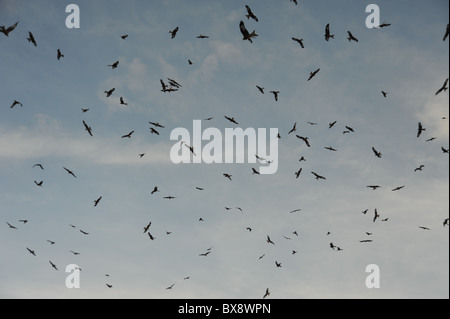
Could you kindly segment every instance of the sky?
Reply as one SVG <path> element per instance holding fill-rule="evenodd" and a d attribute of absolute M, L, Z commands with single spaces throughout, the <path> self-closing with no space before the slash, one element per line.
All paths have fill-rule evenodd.
<path fill-rule="evenodd" d="M 386 28 L 369 29 L 366 25 L 366 1 L 271 1 L 266 0 L 196 1 L 44 1 L 0 0 L 0 25 L 19 24 L 8 36 L 0 35 L 0 298 L 31 298 L 260 299 L 268 287 L 271 299 L 348 299 L 449 298 L 449 228 L 442 225 L 449 216 L 449 156 L 441 150 L 449 147 L 449 91 L 435 94 L 449 76 L 449 39 L 442 41 L 449 21 L 449 2 L 441 0 L 375 1 L 380 10 L 380 21 L 392 24 Z M 171 131 L 179 127 L 193 133 L 193 120 L 201 120 L 202 130 L 213 127 L 224 133 L 227 128 L 278 128 L 278 168 L 276 174 L 252 174 L 261 163 L 173 164 L 169 153 L 178 140 L 170 140 Z M 80 268 L 80 288 L 67 289 L 65 268 L 72 263 Z M 80 28 L 66 28 L 66 5 L 77 4 L 80 12 Z M 368 289 L 366 266 L 374 264 L 379 267 L 380 288 Z M 162 92 L 160 81 L 170 78 L 182 85 L 177 92 Z M 244 41 L 238 25 L 242 19 L 248 31 L 259 34 L 251 42 Z M 159 135 L 150 133 L 151 122 L 160 122 Z M 248 4 L 259 20 L 246 19 Z M 326 24 L 335 38 L 324 41 Z M 33 33 L 38 46 L 27 41 L 29 30 Z M 152 241 L 143 228 L 151 222 Z M 427 129 L 417 138 L 419 121 Z M 85 131 L 83 120 L 92 128 L 92 137 Z M 347 41 L 348 30 L 360 41 Z M 290 38 L 303 38 L 304 48 Z M 234 117 L 239 124 L 231 124 L 224 116 Z M 308 137 L 311 147 L 295 136 Z M 277 102 L 269 91 L 280 91 Z M 307 81 L 311 71 L 319 70 L 315 77 Z M 169 31 L 180 28 L 173 40 Z M 116 88 L 110 98 L 103 92 Z M 57 61 L 57 48 L 65 55 Z M 383 154 L 377 159 L 371 147 Z M 381 217 L 373 222 L 375 208 Z M 312 172 L 326 177 L 317 181 Z M 119 60 L 117 69 L 107 66 Z M 69 175 L 63 167 L 70 169 L 77 177 Z M 347 125 L 355 131 L 346 135 Z M 14 99 L 22 103 L 11 108 Z M 296 132 L 288 134 L 296 122 Z M 373 191 L 368 185 L 382 186 Z M 210 38 L 197 39 L 200 33 Z M 119 104 L 121 96 L 128 105 Z M 255 86 L 264 87 L 264 95 Z M 121 138 L 132 131 L 131 138 Z M 302 168 L 299 179 L 294 174 Z"/>

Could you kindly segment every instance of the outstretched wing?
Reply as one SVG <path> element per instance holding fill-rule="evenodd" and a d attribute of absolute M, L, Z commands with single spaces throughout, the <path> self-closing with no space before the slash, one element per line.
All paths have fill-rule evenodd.
<path fill-rule="evenodd" d="M 240 21 L 239 28 L 240 26 L 240 30 L 243 36 L 243 40 L 245 40 L 250 39 L 250 35 L 248 31 L 245 26 L 245 25 L 243 21 Z"/>

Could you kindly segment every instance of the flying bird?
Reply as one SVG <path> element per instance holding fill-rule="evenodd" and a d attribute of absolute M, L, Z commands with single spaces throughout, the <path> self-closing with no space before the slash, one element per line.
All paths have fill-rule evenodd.
<path fill-rule="evenodd" d="M 160 134 L 157 130 L 152 127 L 150 127 L 151 134 L 155 134 L 159 136 Z"/>
<path fill-rule="evenodd" d="M 33 168 L 36 167 L 38 167 L 42 169 L 43 171 L 44 169 L 42 165 L 43 164 L 38 163 L 36 164 L 35 165 L 34 163 Z"/>
<path fill-rule="evenodd" d="M 325 30 L 325 40 L 328 41 L 329 41 L 330 38 L 333 38 L 334 40 L 334 35 L 330 34 L 330 26 L 331 25 L 327 24 Z"/>
<path fill-rule="evenodd" d="M 299 171 L 295 172 L 295 173 L 297 180 L 300 176 L 302 171 L 302 168 L 300 168 Z"/>
<path fill-rule="evenodd" d="M 358 42 L 360 41 L 355 37 L 354 37 L 350 31 L 347 31 L 348 35 L 348 38 L 347 38 L 349 42 L 353 41 Z"/>
<path fill-rule="evenodd" d="M 382 28 L 387 27 L 391 25 L 390 23 L 383 23 L 379 25 L 379 28 Z"/>
<path fill-rule="evenodd" d="M 303 140 L 309 148 L 310 146 L 311 148 L 310 142 L 309 144 L 309 139 L 307 137 L 299 136 L 301 135 L 296 135 L 297 138 Z"/>
<path fill-rule="evenodd" d="M 32 32 L 28 32 L 29 36 L 27 39 L 29 43 L 30 41 L 36 48 L 37 44 L 37 43 Z"/>
<path fill-rule="evenodd" d="M 318 68 L 318 69 L 312 72 L 311 71 L 309 77 L 307 81 L 310 81 L 320 70 L 320 68 Z"/>
<path fill-rule="evenodd" d="M 381 92 L 386 99 L 388 93 L 387 92 L 382 90 Z"/>
<path fill-rule="evenodd" d="M 418 128 L 417 137 L 418 139 L 425 130 L 426 132 L 426 127 L 425 129 L 420 121 L 418 124 Z"/>
<path fill-rule="evenodd" d="M 266 240 L 267 242 L 267 243 L 275 245 L 274 244 L 274 243 L 268 235 Z"/>
<path fill-rule="evenodd" d="M 450 33 L 450 25 L 448 24 L 447 23 L 446 31 L 444 35 L 443 40 L 444 41 L 446 40 Z"/>
<path fill-rule="evenodd" d="M 337 149 L 332 148 L 334 147 L 328 146 L 330 147 L 323 147 L 326 149 L 332 151 L 337 152 Z"/>
<path fill-rule="evenodd" d="M 246 14 L 247 19 L 253 18 L 251 19 L 254 19 L 257 23 L 258 21 L 258 19 L 254 14 L 251 9 L 248 5 L 245 5 L 247 12 L 247 16 Z"/>
<path fill-rule="evenodd" d="M 149 122 L 149 124 L 153 125 L 153 126 L 161 128 L 165 128 L 166 127 L 157 122 Z"/>
<path fill-rule="evenodd" d="M 149 224 L 148 225 L 144 227 L 144 233 L 143 231 L 144 235 L 147 231 L 148 232 L 149 229 L 152 223 L 153 222 L 149 222 Z"/>
<path fill-rule="evenodd" d="M 276 267 L 281 268 L 282 266 L 282 264 L 276 261 L 275 260 Z"/>
<path fill-rule="evenodd" d="M 120 97 L 120 104 L 123 105 L 127 106 L 128 104 L 124 101 L 123 97 Z"/>
<path fill-rule="evenodd" d="M 89 235 L 90 234 L 82 230 L 80 230 L 81 233 L 85 235 Z"/>
<path fill-rule="evenodd" d="M 360 243 L 369 243 L 373 242 L 373 240 L 361 240 Z"/>
<path fill-rule="evenodd" d="M 205 253 L 199 254 L 199 256 L 207 257 L 211 252 L 212 251 L 208 251 Z"/>
<path fill-rule="evenodd" d="M 270 91 L 270 93 L 272 93 L 274 95 L 275 101 L 278 101 L 278 96 L 280 92 L 281 91 Z"/>
<path fill-rule="evenodd" d="M 51 262 L 53 261 L 49 261 L 49 262 L 54 269 L 57 270 L 58 270 L 58 269 L 54 263 Z"/>
<path fill-rule="evenodd" d="M 372 147 L 372 151 L 373 151 L 376 157 L 381 158 L 382 158 L 382 153 L 378 152 L 374 147 Z"/>
<path fill-rule="evenodd" d="M 366 187 L 368 188 L 372 188 L 370 189 L 375 190 L 381 187 L 382 186 L 376 185 L 370 185 L 368 186 Z"/>
<path fill-rule="evenodd" d="M 102 198 L 102 196 L 99 197 L 99 198 L 94 201 L 94 207 L 96 207 L 99 203 Z"/>
<path fill-rule="evenodd" d="M 57 59 L 60 60 L 62 58 L 64 58 L 64 53 L 63 55 L 61 51 L 58 47 L 57 52 Z"/>
<path fill-rule="evenodd" d="M 437 95 L 443 91 L 445 92 L 448 88 L 447 86 L 449 79 L 447 78 L 442 86 L 435 94 L 436 95 Z"/>
<path fill-rule="evenodd" d="M 353 133 L 354 132 L 356 131 L 353 129 L 353 128 L 349 126 L 345 126 L 345 128 L 349 131 Z"/>
<path fill-rule="evenodd" d="M 296 0 L 290 0 L 290 2 L 292 2 L 296 5 L 298 5 L 298 1 Z"/>
<path fill-rule="evenodd" d="M 200 39 L 208 39 L 209 37 L 210 36 L 199 34 L 201 35 L 199 35 L 195 38 Z"/>
<path fill-rule="evenodd" d="M 448 154 L 450 150 L 448 149 L 443 148 L 445 147 L 441 147 L 441 149 L 444 154 Z"/>
<path fill-rule="evenodd" d="M 247 40 L 253 43 L 252 38 L 258 36 L 254 30 L 251 34 L 248 30 L 247 30 L 243 21 L 241 20 L 239 25 L 240 29 L 241 32 L 243 36 L 243 40 Z"/>
<path fill-rule="evenodd" d="M 36 256 L 35 251 L 28 248 L 28 247 L 26 248 L 29 252 L 29 253 L 35 256 Z"/>
<path fill-rule="evenodd" d="M 131 132 L 122 136 L 122 138 L 131 138 L 131 135 L 136 131 L 131 131 Z"/>
<path fill-rule="evenodd" d="M 171 36 L 172 39 L 176 37 L 177 32 L 179 31 L 179 27 L 177 26 L 176 28 L 171 31 L 168 32 L 172 35 Z"/>
<path fill-rule="evenodd" d="M 291 39 L 296 42 L 300 44 L 299 45 L 302 47 L 300 48 L 304 48 L 304 44 L 303 41 L 305 40 L 293 37 Z"/>
<path fill-rule="evenodd" d="M 16 229 L 18 228 L 12 225 L 8 222 L 6 222 L 10 229 Z"/>
<path fill-rule="evenodd" d="M 48 242 L 52 245 L 56 244 L 55 243 L 54 241 L 48 240 L 46 241 Z"/>
<path fill-rule="evenodd" d="M 107 287 L 111 289 L 112 288 L 114 287 L 110 284 L 106 284 Z"/>
<path fill-rule="evenodd" d="M 172 284 L 172 285 L 166 288 L 166 290 L 171 290 L 174 286 L 176 284 Z"/>
<path fill-rule="evenodd" d="M 8 37 L 10 32 L 12 32 L 17 26 L 19 22 L 16 22 L 15 24 L 7 28 L 4 27 L 6 26 L 0 26 L 0 32 L 4 34 Z"/>
<path fill-rule="evenodd" d="M 81 109 L 83 113 L 85 113 L 89 111 L 91 109 L 83 108 Z"/>
<path fill-rule="evenodd" d="M 260 172 L 258 171 L 254 168 L 252 168 L 252 172 L 254 172 L 251 174 L 256 175 L 260 175 Z"/>
<path fill-rule="evenodd" d="M 444 220 L 443 224 L 444 228 L 445 226 L 449 226 L 450 224 L 449 218 L 448 218 Z"/>
<path fill-rule="evenodd" d="M 232 123 L 236 124 L 237 126 L 238 124 L 238 122 L 234 119 L 236 118 L 232 117 L 231 118 L 227 116 L 225 116 L 226 119 Z"/>
<path fill-rule="evenodd" d="M 380 218 L 380 214 L 379 216 L 378 212 L 376 208 L 374 212 L 374 217 L 373 222 L 376 222 L 377 219 Z"/>
<path fill-rule="evenodd" d="M 290 134 L 294 132 L 296 132 L 297 123 L 296 122 L 291 130 L 290 130 L 288 134 Z"/>
<path fill-rule="evenodd" d="M 21 222 L 25 224 L 29 221 L 27 220 L 19 220 L 19 222 Z"/>
<path fill-rule="evenodd" d="M 314 172 L 310 172 L 315 176 L 316 180 L 320 180 L 321 179 L 326 180 L 326 178 Z"/>
<path fill-rule="evenodd" d="M 267 288 L 263 297 L 264 300 L 266 298 L 271 295 L 270 294 L 269 288 Z"/>
<path fill-rule="evenodd" d="M 110 97 L 115 90 L 115 88 L 113 88 L 108 91 L 104 91 L 104 92 L 106 95 L 106 97 Z"/>
<path fill-rule="evenodd" d="M 92 133 L 92 129 L 83 119 L 83 124 L 85 128 L 85 129 L 89 134 L 92 138 L 93 134 Z"/>
<path fill-rule="evenodd" d="M 38 182 L 36 181 L 33 182 L 38 186 L 42 187 L 43 183 L 43 181 Z"/>
<path fill-rule="evenodd" d="M 227 178 L 231 181 L 232 181 L 232 175 L 225 173 L 222 175 Z"/>
<path fill-rule="evenodd" d="M 172 200 L 172 199 L 176 199 L 176 197 L 172 196 L 165 196 L 167 197 L 163 197 L 163 199 Z"/>
<path fill-rule="evenodd" d="M 391 191 L 398 191 L 406 187 L 404 186 L 400 186 L 395 188 Z"/>
<path fill-rule="evenodd" d="M 148 235 L 150 239 L 150 240 L 154 241 L 155 239 L 155 237 L 149 232 L 148 231 Z"/>
<path fill-rule="evenodd" d="M 151 193 L 152 196 L 154 193 L 159 192 L 159 190 L 157 186 L 156 185 Z"/>
<path fill-rule="evenodd" d="M 14 100 L 11 106 L 10 107 L 11 109 L 15 107 L 17 105 L 21 105 L 19 106 L 23 107 L 23 105 L 20 101 Z"/>
<path fill-rule="evenodd" d="M 290 214 L 298 212 L 302 211 L 300 210 L 302 209 L 297 209 L 289 212 Z"/>
<path fill-rule="evenodd" d="M 419 226 L 420 229 L 425 230 L 431 230 L 431 229 L 427 227 Z"/>
<path fill-rule="evenodd" d="M 335 126 L 335 124 L 338 122 L 336 121 L 329 123 L 329 129 L 330 129 Z"/>
<path fill-rule="evenodd" d="M 421 171 L 422 171 L 425 166 L 426 165 L 421 164 L 423 165 L 421 165 L 413 171 L 416 171 L 414 172 Z"/>
<path fill-rule="evenodd" d="M 124 35 L 121 36 L 121 37 L 124 41 L 127 37 L 128 39 L 128 34 Z"/>
<path fill-rule="evenodd" d="M 70 252 L 74 255 L 76 256 L 81 254 L 79 252 L 71 251 L 73 250 L 69 251 Z"/>
<path fill-rule="evenodd" d="M 261 93 L 264 94 L 265 94 L 264 89 L 264 88 L 257 85 L 256 86 Z"/>
<path fill-rule="evenodd" d="M 65 167 L 62 168 L 67 171 L 67 173 L 71 175 L 76 178 L 78 177 L 73 173 L 74 172 L 70 170 Z"/>
<path fill-rule="evenodd" d="M 431 142 L 437 139 L 437 137 L 434 137 L 427 139 L 426 142 Z"/>

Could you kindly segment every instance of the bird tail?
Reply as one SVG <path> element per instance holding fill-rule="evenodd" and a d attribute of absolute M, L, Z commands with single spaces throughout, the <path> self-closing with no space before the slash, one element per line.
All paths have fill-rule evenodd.
<path fill-rule="evenodd" d="M 351 42 L 351 38 L 349 37 L 347 38 L 349 42 Z"/>
<path fill-rule="evenodd" d="M 334 39 L 334 35 L 330 35 L 329 37 Z"/>
<path fill-rule="evenodd" d="M 257 37 L 258 36 L 255 31 L 255 30 L 249 35 L 250 39 L 252 37 Z"/>

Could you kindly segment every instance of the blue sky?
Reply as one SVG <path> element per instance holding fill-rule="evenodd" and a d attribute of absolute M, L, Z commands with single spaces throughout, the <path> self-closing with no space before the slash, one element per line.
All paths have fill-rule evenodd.
<path fill-rule="evenodd" d="M 79 1 L 81 28 L 68 30 L 65 25 L 67 1 L 0 1 L 0 25 L 20 24 L 7 37 L 0 33 L 0 100 L 0 200 L 1 204 L 0 249 L 0 298 L 261 298 L 268 287 L 273 298 L 449 298 L 449 230 L 441 225 L 449 211 L 448 155 L 440 150 L 449 147 L 448 92 L 434 95 L 448 77 L 448 40 L 442 41 L 448 21 L 448 1 L 377 1 L 382 20 L 392 24 L 387 28 L 372 30 L 365 26 L 367 3 L 359 1 L 299 1 L 298 7 L 286 0 L 278 1 Z M 192 131 L 193 120 L 215 117 L 202 127 L 231 128 L 223 116 L 233 116 L 244 128 L 279 128 L 279 171 L 273 175 L 252 175 L 252 164 L 175 165 L 170 161 L 171 131 L 179 126 Z M 76 263 L 81 269 L 81 289 L 66 289 L 64 266 Z M 379 264 L 382 288 L 369 290 L 365 287 L 366 265 Z M 161 93 L 160 79 L 173 78 L 183 86 L 178 92 Z M 241 20 L 259 35 L 253 42 L 243 41 L 238 25 Z M 288 132 L 296 122 L 298 135 L 309 137 L 311 148 Z M 164 124 L 159 136 L 150 133 L 148 121 Z M 250 6 L 260 21 L 247 20 L 245 4 Z M 328 22 L 335 37 L 326 43 L 323 35 Z M 386 222 L 372 222 L 375 207 Z M 37 48 L 27 41 L 28 30 L 36 36 Z M 420 138 L 416 137 L 418 121 L 427 129 Z M 83 119 L 93 128 L 93 138 L 83 129 Z M 151 221 L 152 242 L 142 230 Z M 326 177 L 326 181 L 315 181 L 312 170 Z M 347 42 L 348 29 L 360 42 Z M 304 50 L 290 37 L 304 38 Z M 279 101 L 275 101 L 269 90 L 280 90 Z M 355 129 L 355 133 L 342 135 L 346 125 Z M 374 157 L 372 146 L 384 154 L 381 159 Z M 64 172 L 63 166 L 75 171 L 76 179 Z M 168 33 L 178 25 L 179 31 L 173 40 Z M 307 81 L 310 71 L 321 70 L 311 81 Z M 116 91 L 108 99 L 103 92 L 114 87 Z M 339 252 L 330 249 L 330 241 L 344 250 Z M 55 58 L 58 47 L 65 56 L 59 61 Z M 374 184 L 382 187 L 374 192 L 365 186 Z M 298 180 L 293 174 L 302 167 L 304 171 Z M 114 70 L 107 66 L 118 60 L 120 65 Z M 120 138 L 134 129 L 132 139 Z M 233 182 L 223 177 L 223 173 L 233 174 Z M 94 208 L 93 201 L 102 195 L 101 203 Z M 15 99 L 24 105 L 9 108 Z M 259 93 L 256 84 L 265 88 L 266 94 Z M 210 39 L 196 39 L 199 34 L 209 35 Z M 59 272 L 50 267 L 49 260 L 58 266 Z M 129 106 L 119 105 L 121 95 Z M 161 192 L 149 195 L 156 185 Z M 395 187 L 406 185 L 403 190 L 392 192 Z M 199 257 L 210 247 L 211 255 Z M 276 245 L 265 242 L 268 234 Z M 426 167 L 420 172 L 413 171 L 422 164 Z M 363 239 L 372 239 L 373 243 L 361 244 Z M 29 254 L 26 247 L 35 250 L 36 256 Z M 338 152 L 323 149 L 332 145 Z M 44 170 L 32 166 L 41 162 Z M 44 181 L 40 188 L 33 181 Z M 8 222 L 19 229 L 9 229 Z"/>

